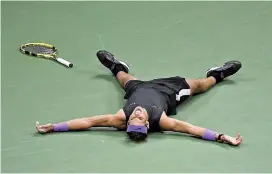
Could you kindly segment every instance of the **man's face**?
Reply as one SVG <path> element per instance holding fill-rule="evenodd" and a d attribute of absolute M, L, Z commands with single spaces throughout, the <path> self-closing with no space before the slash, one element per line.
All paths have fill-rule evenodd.
<path fill-rule="evenodd" d="M 129 119 L 128 124 L 131 125 L 143 126 L 147 126 L 148 128 L 148 115 L 147 111 L 143 108 L 139 106 L 137 106 L 132 113 Z"/>

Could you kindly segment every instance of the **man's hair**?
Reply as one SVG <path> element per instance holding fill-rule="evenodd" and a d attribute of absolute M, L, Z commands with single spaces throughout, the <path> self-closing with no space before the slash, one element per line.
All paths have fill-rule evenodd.
<path fill-rule="evenodd" d="M 143 141 L 147 138 L 147 134 L 139 132 L 135 132 L 133 131 L 131 132 L 127 132 L 129 138 L 134 141 L 139 142 L 139 141 Z"/>

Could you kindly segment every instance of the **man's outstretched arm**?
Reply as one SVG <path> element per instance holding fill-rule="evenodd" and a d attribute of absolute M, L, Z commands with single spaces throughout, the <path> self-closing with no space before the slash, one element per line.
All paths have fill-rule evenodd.
<path fill-rule="evenodd" d="M 186 122 L 171 118 L 167 117 L 164 113 L 163 115 L 160 124 L 162 129 L 165 131 L 171 131 L 185 133 L 190 134 L 195 136 L 200 137 L 205 140 L 222 142 L 237 146 L 241 144 L 243 139 L 242 138 L 239 133 L 238 133 L 236 137 L 232 137 L 227 135 L 217 133 L 217 132 L 204 128 L 197 126 L 191 124 Z"/>
<path fill-rule="evenodd" d="M 117 114 L 99 115 L 90 117 L 80 118 L 74 119 L 64 122 L 53 124 L 50 123 L 45 125 L 40 125 L 39 122 L 36 122 L 36 127 L 37 131 L 41 133 L 58 132 L 75 131 L 86 130 L 92 127 L 113 127 L 121 129 L 124 125 L 125 121 L 125 116 L 123 115 L 123 111 L 120 110 Z"/>

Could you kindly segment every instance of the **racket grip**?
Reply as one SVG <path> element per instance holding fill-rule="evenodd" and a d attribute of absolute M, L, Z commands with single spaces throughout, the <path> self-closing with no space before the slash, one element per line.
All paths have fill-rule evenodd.
<path fill-rule="evenodd" d="M 73 64 L 70 62 L 69 62 L 66 60 L 62 58 L 56 58 L 57 61 L 64 65 L 66 65 L 66 66 L 71 68 L 72 66 L 73 68 Z"/>

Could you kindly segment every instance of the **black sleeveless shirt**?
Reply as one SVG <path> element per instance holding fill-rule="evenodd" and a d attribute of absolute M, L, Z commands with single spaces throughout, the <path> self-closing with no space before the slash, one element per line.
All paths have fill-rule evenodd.
<path fill-rule="evenodd" d="M 146 87 L 138 88 L 133 92 L 132 92 L 127 101 L 123 109 L 126 116 L 126 121 L 128 121 L 130 116 L 136 107 L 139 106 L 145 108 L 148 114 L 149 128 L 149 132 L 155 132 L 160 131 L 160 128 L 159 124 L 161 116 L 164 110 L 167 113 L 169 102 L 169 96 L 163 93 L 158 90 L 151 87 Z"/>

